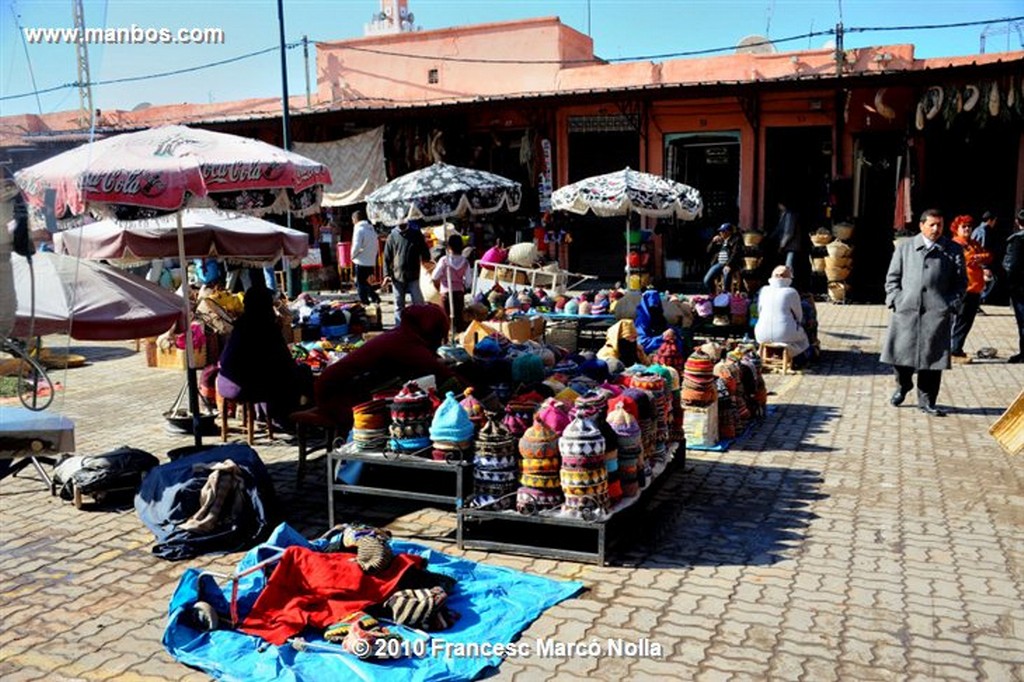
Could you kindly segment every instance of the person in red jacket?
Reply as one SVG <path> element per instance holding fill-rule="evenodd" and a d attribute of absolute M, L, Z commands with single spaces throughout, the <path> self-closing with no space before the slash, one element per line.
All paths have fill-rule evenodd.
<path fill-rule="evenodd" d="M 420 304 L 407 307 L 397 327 L 371 339 L 364 344 L 324 370 L 315 383 L 316 410 L 336 424 L 338 436 L 344 438 L 352 428 L 353 422 L 352 408 L 371 399 L 374 390 L 390 381 L 396 380 L 405 381 L 428 375 L 435 376 L 439 387 L 446 381 L 455 377 L 454 372 L 435 354 L 445 339 L 449 329 L 449 319 L 442 309 L 430 304 Z"/>
<path fill-rule="evenodd" d="M 951 346 L 951 357 L 963 361 L 967 358 L 964 348 L 965 341 L 972 327 L 980 305 L 981 296 L 985 286 L 984 267 L 992 262 L 993 256 L 985 247 L 971 237 L 973 226 L 973 218 L 968 215 L 959 215 L 952 221 L 951 230 L 954 241 L 962 247 L 964 254 L 967 279 L 967 291 L 961 309 L 954 314 L 952 321 Z"/>

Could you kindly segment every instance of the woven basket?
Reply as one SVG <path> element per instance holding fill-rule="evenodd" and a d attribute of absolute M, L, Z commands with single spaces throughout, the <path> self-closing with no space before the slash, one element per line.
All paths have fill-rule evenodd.
<path fill-rule="evenodd" d="M 847 244 L 839 240 L 837 240 L 828 244 L 826 247 L 829 256 L 834 258 L 841 257 L 847 257 L 851 256 L 853 252 L 853 248 Z"/>
<path fill-rule="evenodd" d="M 814 246 L 825 246 L 834 240 L 832 234 L 822 228 L 816 232 L 811 234 L 810 237 L 811 241 Z"/>
<path fill-rule="evenodd" d="M 854 233 L 854 225 L 850 223 L 839 223 L 833 226 L 832 231 L 837 240 L 847 240 L 851 239 Z"/>
<path fill-rule="evenodd" d="M 852 268 L 846 267 L 831 267 L 826 265 L 825 273 L 829 282 L 843 282 L 848 278 Z"/>
<path fill-rule="evenodd" d="M 1023 390 L 1009 407 L 989 429 L 989 432 L 998 443 L 1011 455 L 1024 453 L 1024 392 Z"/>
<path fill-rule="evenodd" d="M 816 273 L 824 273 L 826 268 L 826 262 L 825 258 L 816 258 L 811 258 L 811 263 L 812 271 Z"/>
<path fill-rule="evenodd" d="M 845 300 L 850 288 L 848 284 L 844 282 L 830 282 L 828 285 L 828 294 L 831 301 L 839 303 L 845 302 Z"/>
<path fill-rule="evenodd" d="M 846 268 L 848 269 L 852 267 L 852 256 L 836 257 L 828 256 L 823 259 L 825 262 L 825 267 L 840 268 Z"/>
<path fill-rule="evenodd" d="M 744 266 L 746 270 L 755 270 L 761 265 L 762 259 L 761 257 L 744 257 Z"/>
<path fill-rule="evenodd" d="M 745 246 L 750 247 L 757 246 L 764 240 L 764 235 L 759 232 L 745 232 L 743 235 L 743 241 Z"/>

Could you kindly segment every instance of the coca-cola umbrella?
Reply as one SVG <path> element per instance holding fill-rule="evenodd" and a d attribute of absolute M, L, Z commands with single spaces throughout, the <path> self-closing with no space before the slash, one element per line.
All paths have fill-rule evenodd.
<path fill-rule="evenodd" d="M 693 187 L 651 174 L 633 170 L 627 167 L 621 171 L 590 177 L 557 189 L 552 195 L 552 208 L 579 214 L 593 213 L 599 216 L 626 216 L 627 248 L 627 262 L 628 258 L 630 225 L 629 214 L 634 213 L 644 216 L 660 218 L 673 216 L 686 221 L 694 220 L 702 214 L 703 204 L 699 191 Z"/>
<path fill-rule="evenodd" d="M 52 206 L 56 219 L 87 213 L 124 220 L 154 217 L 176 211 L 179 261 L 186 261 L 181 209 L 211 207 L 259 216 L 271 212 L 288 212 L 302 216 L 318 211 L 323 185 L 330 182 L 330 172 L 323 164 L 257 140 L 182 126 L 168 126 L 115 136 L 83 145 L 15 173 L 15 181 L 36 211 Z M 197 445 L 201 444 L 198 409 L 198 399 L 191 339 L 191 324 L 186 325 L 190 408 Z M 190 315 L 188 296 L 181 301 L 187 320 Z"/>
<path fill-rule="evenodd" d="M 183 315 L 179 296 L 130 273 L 98 263 L 81 260 L 61 254 L 40 252 L 28 258 L 13 253 L 10 258 L 17 307 L 11 336 L 18 337 L 63 333 L 80 340 L 122 340 L 156 336 L 165 332 L 181 320 Z"/>
<path fill-rule="evenodd" d="M 287 228 L 256 217 L 207 209 L 185 209 L 181 216 L 186 258 L 214 258 L 249 266 L 271 265 L 284 256 L 297 262 L 308 255 L 308 236 L 300 231 Z M 175 216 L 163 216 L 158 218 L 138 221 L 117 221 L 109 219 L 55 233 L 54 244 L 58 252 L 93 260 L 109 260 L 123 266 L 150 261 L 155 258 L 177 257 L 177 220 Z"/>

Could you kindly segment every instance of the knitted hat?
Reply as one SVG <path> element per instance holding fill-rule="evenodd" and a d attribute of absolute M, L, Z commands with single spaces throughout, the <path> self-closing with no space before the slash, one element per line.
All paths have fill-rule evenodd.
<path fill-rule="evenodd" d="M 543 402 L 537 412 L 537 418 L 542 422 L 557 435 L 561 435 L 569 424 L 571 420 L 568 408 L 556 398 L 549 398 Z"/>
<path fill-rule="evenodd" d="M 529 384 L 538 383 L 544 380 L 544 366 L 542 358 L 538 355 L 530 353 L 525 353 L 520 355 L 513 360 L 511 369 L 513 383 Z"/>
<path fill-rule="evenodd" d="M 559 453 L 557 441 L 559 435 L 544 423 L 538 416 L 534 420 L 533 425 L 525 431 L 519 443 L 519 452 L 523 458 L 538 459 L 558 458 Z"/>
<path fill-rule="evenodd" d="M 570 299 L 565 303 L 564 308 L 564 313 L 568 315 L 573 315 L 580 314 L 580 306 L 579 302 L 575 299 Z"/>
<path fill-rule="evenodd" d="M 515 442 L 508 430 L 497 420 L 489 418 L 486 424 L 477 435 L 476 444 L 476 451 L 478 455 L 506 455 L 515 453 Z"/>
<path fill-rule="evenodd" d="M 684 367 L 684 377 L 688 377 L 700 382 L 708 381 L 713 377 L 714 371 L 714 363 L 711 357 L 702 351 L 697 349 L 687 360 Z"/>
<path fill-rule="evenodd" d="M 592 303 L 586 300 L 582 300 L 579 304 L 578 310 L 580 315 L 588 315 L 592 314 Z"/>
<path fill-rule="evenodd" d="M 586 361 L 580 365 L 579 369 L 582 374 L 598 382 L 603 382 L 609 378 L 609 367 L 607 362 L 603 360 L 594 358 Z"/>
<path fill-rule="evenodd" d="M 676 335 L 674 330 L 668 329 L 663 335 L 664 340 L 654 355 L 653 360 L 659 364 L 672 367 L 682 371 L 685 365 L 685 361 L 676 342 Z"/>
<path fill-rule="evenodd" d="M 587 456 L 599 456 L 603 459 L 606 447 L 604 439 L 601 435 L 600 430 L 589 420 L 575 418 L 566 428 L 559 440 L 559 449 L 564 459 L 566 455 Z"/>
<path fill-rule="evenodd" d="M 431 439 L 436 443 L 440 441 L 452 443 L 459 443 L 471 440 L 475 431 L 474 426 L 466 412 L 456 399 L 454 393 L 448 392 L 444 401 L 435 414 L 430 429 Z"/>
<path fill-rule="evenodd" d="M 630 414 L 634 420 L 639 420 L 639 411 L 635 398 L 625 395 L 625 391 L 623 394 L 609 399 L 608 405 L 609 409 L 609 415 L 608 420 L 610 424 L 610 414 L 620 406 Z"/>
<path fill-rule="evenodd" d="M 465 389 L 463 400 L 459 403 L 473 424 L 475 429 L 479 429 L 485 424 L 487 419 L 483 404 L 473 396 L 473 387 Z"/>

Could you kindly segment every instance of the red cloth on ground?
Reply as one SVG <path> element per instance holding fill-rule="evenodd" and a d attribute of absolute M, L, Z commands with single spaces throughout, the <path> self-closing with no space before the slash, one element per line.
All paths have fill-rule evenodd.
<path fill-rule="evenodd" d="M 422 568 L 425 562 L 422 557 L 406 554 L 395 555 L 388 569 L 376 575 L 366 575 L 355 561 L 355 553 L 323 553 L 293 545 L 286 549 L 251 611 L 241 624 L 241 630 L 276 645 L 281 645 L 307 627 L 323 629 L 353 612 L 384 601 L 393 593 L 403 574 L 412 567 Z"/>

